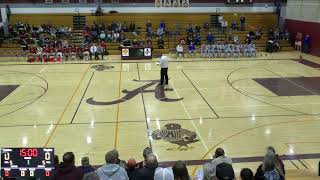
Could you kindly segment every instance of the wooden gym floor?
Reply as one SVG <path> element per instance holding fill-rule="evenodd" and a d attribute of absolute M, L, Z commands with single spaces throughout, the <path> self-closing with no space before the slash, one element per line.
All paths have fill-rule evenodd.
<path fill-rule="evenodd" d="M 104 164 L 104 156 L 107 151 L 115 148 L 119 150 L 121 159 L 135 158 L 142 160 L 142 150 L 147 146 L 151 146 L 162 164 L 177 160 L 185 160 L 190 165 L 199 165 L 211 157 L 217 147 L 224 148 L 228 156 L 234 158 L 237 172 L 244 167 L 257 168 L 266 147 L 271 144 L 286 159 L 285 164 L 287 169 L 316 169 L 320 156 L 320 117 L 320 58 L 314 57 L 293 52 L 264 55 L 254 58 L 228 59 L 211 61 L 197 59 L 171 60 L 169 69 L 170 85 L 164 88 L 158 86 L 159 68 L 154 61 L 120 61 L 118 57 L 109 57 L 110 60 L 74 63 L 52 64 L 0 63 L 0 146 L 5 147 L 54 147 L 60 157 L 64 152 L 73 151 L 76 155 L 78 165 L 82 156 L 90 156 L 92 165 Z"/>

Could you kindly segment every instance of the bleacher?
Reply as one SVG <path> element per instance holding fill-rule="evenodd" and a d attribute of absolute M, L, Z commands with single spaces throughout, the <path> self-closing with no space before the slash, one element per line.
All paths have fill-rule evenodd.
<path fill-rule="evenodd" d="M 146 30 L 145 24 L 147 20 L 151 20 L 153 29 L 155 32 L 161 20 L 165 22 L 168 31 L 179 31 L 181 35 L 186 35 L 186 29 L 189 24 L 202 26 L 206 22 L 210 23 L 212 14 L 199 13 L 189 14 L 176 13 L 160 14 L 162 13 L 146 14 L 143 13 L 139 14 L 120 13 L 122 14 L 110 14 L 102 16 L 94 16 L 87 14 L 81 14 L 82 18 L 82 25 L 86 24 L 90 25 L 95 22 L 97 23 L 102 22 L 107 25 L 113 22 L 117 22 L 126 23 L 129 27 L 130 21 L 134 22 L 140 34 L 135 38 L 129 31 L 125 34 L 129 39 L 146 40 Z M 223 13 L 224 19 L 228 21 L 229 25 L 234 21 L 240 22 L 239 21 L 240 16 L 245 16 L 247 20 L 246 25 L 246 31 L 242 31 L 232 32 L 232 34 L 239 36 L 240 43 L 244 43 L 245 37 L 250 29 L 254 30 L 260 26 L 263 30 L 263 35 L 260 40 L 253 41 L 256 45 L 258 52 L 264 52 L 267 39 L 267 30 L 274 27 L 276 23 L 276 15 L 269 13 L 248 13 L 244 14 L 230 13 Z M 73 35 L 70 40 L 70 44 L 79 45 L 83 42 L 82 29 L 78 27 L 73 14 L 43 15 L 30 15 L 21 14 L 17 15 L 12 15 L 10 22 L 12 24 L 19 22 L 27 23 L 32 25 L 47 24 L 51 24 L 55 26 L 73 26 Z M 165 45 L 165 49 L 157 49 L 157 39 L 153 36 L 152 41 L 154 49 L 153 55 L 166 54 L 171 52 L 179 42 L 178 37 L 172 36 L 165 36 L 164 39 Z M 8 44 L 8 42 L 2 45 L 0 56 L 16 56 L 25 55 L 18 44 Z M 217 28 L 211 28 L 209 32 L 212 32 L 218 42 L 225 42 L 229 34 L 227 30 L 225 34 L 219 33 Z M 109 55 L 120 55 L 119 43 L 115 42 L 107 43 Z M 280 41 L 281 51 L 289 51 L 293 50 L 289 42 L 285 41 Z M 202 42 L 205 42 L 207 31 L 202 28 L 201 31 Z M 196 46 L 197 50 L 200 46 Z"/>

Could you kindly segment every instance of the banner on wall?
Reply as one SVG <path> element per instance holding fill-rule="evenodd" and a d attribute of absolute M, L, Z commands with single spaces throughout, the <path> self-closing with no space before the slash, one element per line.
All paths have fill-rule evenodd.
<path fill-rule="evenodd" d="M 190 0 L 155 0 L 155 6 L 158 7 L 190 7 Z"/>

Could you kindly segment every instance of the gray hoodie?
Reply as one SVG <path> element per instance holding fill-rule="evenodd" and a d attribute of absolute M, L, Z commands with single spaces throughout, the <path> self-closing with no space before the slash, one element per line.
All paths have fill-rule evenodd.
<path fill-rule="evenodd" d="M 121 167 L 117 164 L 107 164 L 97 169 L 96 172 L 100 178 L 100 180 L 129 180 L 127 173 L 123 167 Z"/>

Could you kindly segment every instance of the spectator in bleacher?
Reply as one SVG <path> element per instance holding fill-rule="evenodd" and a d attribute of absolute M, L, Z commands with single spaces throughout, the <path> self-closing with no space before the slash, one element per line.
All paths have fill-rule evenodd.
<path fill-rule="evenodd" d="M 209 31 L 210 27 L 209 23 L 207 22 L 205 22 L 203 27 L 204 27 L 205 30 Z"/>
<path fill-rule="evenodd" d="M 89 157 L 82 157 L 81 160 L 81 166 L 79 167 L 81 170 L 83 174 L 89 173 L 95 171 L 94 169 L 90 164 Z"/>
<path fill-rule="evenodd" d="M 262 35 L 262 31 L 261 28 L 258 28 L 255 33 L 255 38 L 256 40 L 260 40 Z"/>
<path fill-rule="evenodd" d="M 70 49 L 70 54 L 71 60 L 76 60 L 77 54 L 77 50 L 74 44 Z"/>
<path fill-rule="evenodd" d="M 138 29 L 135 29 L 132 33 L 133 36 L 136 37 L 137 37 L 140 32 L 139 33 Z"/>
<path fill-rule="evenodd" d="M 245 27 L 246 19 L 244 16 L 241 16 L 240 19 L 240 31 L 245 31 Z"/>
<path fill-rule="evenodd" d="M 209 43 L 210 44 L 215 42 L 215 37 L 211 34 L 213 33 L 209 32 L 206 38 L 207 43 Z"/>
<path fill-rule="evenodd" d="M 195 28 L 195 33 L 199 34 L 201 31 L 201 26 L 197 25 Z"/>
<path fill-rule="evenodd" d="M 186 30 L 187 34 L 191 34 L 191 36 L 194 32 L 193 28 L 191 24 L 189 24 Z"/>
<path fill-rule="evenodd" d="M 255 180 L 265 180 L 263 179 L 272 180 L 279 180 L 284 179 L 284 176 L 281 176 L 284 174 L 281 174 L 281 170 L 277 167 L 275 154 L 271 151 L 273 150 L 268 150 L 265 156 L 264 157 L 263 163 L 259 166 L 255 175 Z"/>
<path fill-rule="evenodd" d="M 100 179 L 97 173 L 96 172 L 93 172 L 85 174 L 82 180 L 100 180 Z"/>
<path fill-rule="evenodd" d="M 158 38 L 157 42 L 158 44 L 158 49 L 164 49 L 164 41 L 161 36 L 159 37 Z"/>
<path fill-rule="evenodd" d="M 187 38 L 187 44 L 189 45 L 191 42 L 194 43 L 194 39 L 192 35 L 188 35 Z"/>
<path fill-rule="evenodd" d="M 100 54 L 101 56 L 102 61 L 103 59 L 105 54 L 105 50 L 102 46 L 101 43 L 97 46 L 97 50 L 98 58 Z"/>
<path fill-rule="evenodd" d="M 118 31 L 114 31 L 113 34 L 113 42 L 119 42 L 119 39 L 120 35 Z"/>
<path fill-rule="evenodd" d="M 186 43 L 185 37 L 183 35 L 179 35 L 179 40 L 180 44 L 185 45 Z"/>
<path fill-rule="evenodd" d="M 68 43 L 67 39 L 63 39 L 65 40 L 61 41 L 61 46 L 64 47 L 69 47 L 69 43 Z"/>
<path fill-rule="evenodd" d="M 303 40 L 303 52 L 305 53 L 309 53 L 311 40 L 310 36 L 308 34 L 306 35 L 305 36 Z"/>
<path fill-rule="evenodd" d="M 132 20 L 129 27 L 129 32 L 133 32 L 136 28 L 136 26 L 134 22 Z"/>
<path fill-rule="evenodd" d="M 274 36 L 275 34 L 273 28 L 270 28 L 268 32 L 268 36 Z"/>
<path fill-rule="evenodd" d="M 155 170 L 158 166 L 158 164 L 157 157 L 153 154 L 152 153 L 147 155 L 145 167 L 138 169 L 137 170 L 133 179 L 132 177 L 132 180 L 140 180 L 144 179 L 149 180 L 149 179 L 152 180 L 154 177 Z"/>
<path fill-rule="evenodd" d="M 73 153 L 71 152 L 66 152 L 63 156 L 63 162 L 59 164 L 58 168 L 53 178 L 53 180 L 67 180 L 65 179 L 72 180 L 78 180 L 82 179 L 83 175 L 82 171 L 78 168 L 75 167 L 75 157 Z"/>
<path fill-rule="evenodd" d="M 298 32 L 297 32 L 295 39 L 295 48 L 296 50 L 301 51 L 302 42 L 303 36 L 302 38 L 302 33 Z"/>
<path fill-rule="evenodd" d="M 70 48 L 69 48 L 65 46 L 63 48 L 63 56 L 67 62 L 68 58 L 69 60 L 70 52 Z"/>
<path fill-rule="evenodd" d="M 158 167 L 155 171 L 154 176 L 154 180 L 174 180 L 174 178 L 173 171 L 171 167 L 166 168 Z M 182 180 L 184 179 L 179 179 Z"/>
<path fill-rule="evenodd" d="M 85 30 L 83 34 L 84 38 L 84 43 L 86 44 L 91 42 L 91 34 L 89 30 Z"/>
<path fill-rule="evenodd" d="M 159 28 L 163 29 L 163 31 L 166 31 L 166 23 L 165 25 L 164 21 L 161 21 L 159 25 Z"/>
<path fill-rule="evenodd" d="M 109 52 L 107 50 L 107 43 L 105 41 L 101 41 L 100 45 L 102 49 L 103 53 L 102 54 L 102 60 L 104 55 L 109 55 Z"/>
<path fill-rule="evenodd" d="M 222 24 L 224 20 L 224 17 L 221 15 L 219 15 L 218 17 L 218 21 L 219 25 L 218 23 L 220 31 L 221 33 L 222 30 Z"/>
<path fill-rule="evenodd" d="M 147 47 L 153 47 L 152 44 L 152 42 L 151 37 L 147 37 L 146 44 Z"/>
<path fill-rule="evenodd" d="M 191 57 L 195 57 L 195 52 L 196 48 L 193 42 L 190 42 L 189 47 L 189 54 Z"/>
<path fill-rule="evenodd" d="M 191 179 L 188 173 L 188 171 L 185 163 L 181 161 L 177 161 L 173 166 L 172 168 L 174 176 L 174 179 L 177 180 L 189 180 Z"/>
<path fill-rule="evenodd" d="M 96 56 L 95 57 L 95 60 L 98 60 L 99 58 L 98 54 L 99 56 L 98 47 L 93 43 L 90 48 L 90 60 L 92 60 L 92 55 Z"/>
<path fill-rule="evenodd" d="M 178 44 L 176 47 L 176 51 L 178 56 L 178 58 L 182 59 L 184 56 L 184 49 L 182 44 Z"/>
<path fill-rule="evenodd" d="M 157 34 L 159 37 L 164 35 L 164 29 L 160 27 L 157 29 Z"/>
<path fill-rule="evenodd" d="M 99 32 L 105 31 L 106 29 L 106 27 L 104 23 L 102 22 L 100 22 L 98 26 Z"/>
<path fill-rule="evenodd" d="M 106 153 L 105 158 L 106 164 L 96 170 L 96 172 L 100 178 L 100 180 L 110 180 L 114 179 L 118 180 L 127 180 L 129 179 L 127 173 L 125 169 L 118 164 L 118 157 L 119 155 L 117 151 L 115 150 L 113 150 Z"/>
<path fill-rule="evenodd" d="M 195 41 L 195 45 L 200 45 L 201 43 L 201 37 L 200 33 L 197 33 L 196 36 Z"/>
<path fill-rule="evenodd" d="M 231 25 L 231 29 L 234 31 L 238 31 L 239 29 L 238 25 L 236 21 L 233 21 Z"/>
<path fill-rule="evenodd" d="M 77 48 L 76 49 L 76 54 L 77 52 L 76 57 L 81 60 L 83 59 L 83 52 L 84 54 L 83 50 L 84 50 L 82 46 L 81 46 Z"/>
<path fill-rule="evenodd" d="M 122 31 L 124 32 L 128 32 L 128 28 L 126 23 L 125 21 L 122 25 Z"/>
<path fill-rule="evenodd" d="M 85 45 L 83 49 L 83 59 L 85 60 L 89 60 L 90 54 L 90 46 L 89 45 Z"/>
<path fill-rule="evenodd" d="M 106 35 L 104 31 L 101 31 L 100 36 L 99 34 L 99 39 L 103 41 L 106 39 Z"/>
<path fill-rule="evenodd" d="M 286 29 L 286 30 L 281 32 L 280 34 L 280 38 L 281 40 L 285 40 L 289 41 L 290 36 L 289 33 L 288 29 Z"/>
<path fill-rule="evenodd" d="M 152 27 L 147 27 L 146 32 L 147 32 L 146 35 L 148 37 L 152 37 L 153 33 Z"/>
<path fill-rule="evenodd" d="M 213 167 L 215 167 L 220 164 L 223 163 L 227 163 L 231 165 L 232 165 L 232 161 L 231 158 L 225 156 L 225 153 L 223 149 L 221 148 L 217 148 L 215 152 L 214 158 L 211 163 L 215 166 Z"/>
<path fill-rule="evenodd" d="M 152 28 L 152 24 L 150 20 L 147 20 L 146 25 L 146 29 L 150 28 L 151 26 Z"/>
<path fill-rule="evenodd" d="M 226 29 L 227 31 L 228 26 L 228 22 L 225 20 L 223 20 L 221 26 L 221 32 L 224 33 L 225 33 Z"/>
<path fill-rule="evenodd" d="M 248 168 L 245 168 L 241 170 L 240 173 L 241 180 L 254 180 L 253 172 Z"/>
<path fill-rule="evenodd" d="M 106 38 L 107 42 L 111 42 L 113 39 L 112 33 L 109 31 L 106 36 Z"/>
<path fill-rule="evenodd" d="M 123 33 L 125 32 L 121 32 L 119 38 L 119 42 L 121 42 L 125 40 L 126 38 L 125 34 Z"/>

